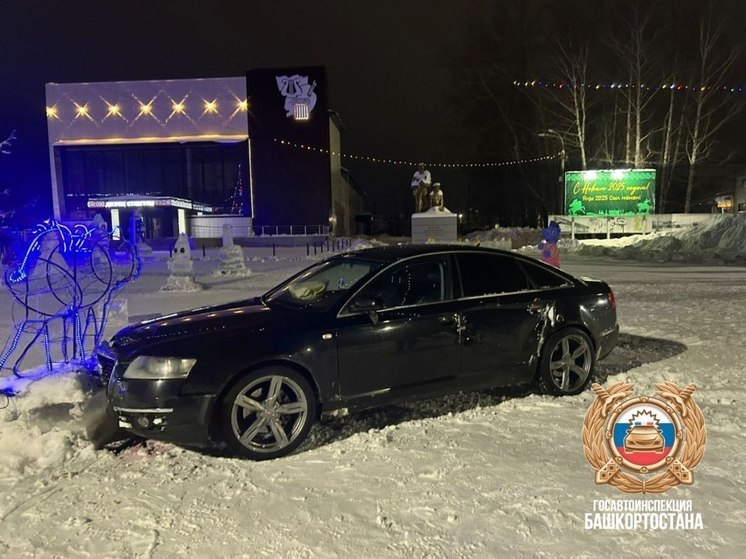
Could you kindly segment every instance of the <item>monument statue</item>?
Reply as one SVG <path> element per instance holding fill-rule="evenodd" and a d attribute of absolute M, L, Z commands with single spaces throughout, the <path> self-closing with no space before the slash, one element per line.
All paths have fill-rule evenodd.
<path fill-rule="evenodd" d="M 433 183 L 433 189 L 429 196 L 430 198 L 430 207 L 435 208 L 439 211 L 444 211 L 444 195 L 440 183 Z"/>
<path fill-rule="evenodd" d="M 428 196 L 432 182 L 431 174 L 425 167 L 424 163 L 419 163 L 417 171 L 415 171 L 411 181 L 411 187 L 412 193 L 415 199 L 415 212 L 418 213 L 423 212 L 427 209 L 426 205 Z"/>

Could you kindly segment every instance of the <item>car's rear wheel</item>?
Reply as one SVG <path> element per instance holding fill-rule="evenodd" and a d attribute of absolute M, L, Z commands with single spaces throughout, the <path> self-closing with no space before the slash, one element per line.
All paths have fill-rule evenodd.
<path fill-rule="evenodd" d="M 298 447 L 307 436 L 316 417 L 317 402 L 314 392 L 307 379 L 292 369 L 281 367 L 267 367 L 244 376 L 226 395 L 219 410 L 218 425 L 223 441 L 238 455 L 255 460 L 266 460 L 286 455 Z"/>
<path fill-rule="evenodd" d="M 566 328 L 552 335 L 545 343 L 539 365 L 538 382 L 540 390 L 545 393 L 555 395 L 573 395 L 582 392 L 589 384 L 595 363 L 595 354 L 592 341 L 585 332 L 577 328 Z"/>

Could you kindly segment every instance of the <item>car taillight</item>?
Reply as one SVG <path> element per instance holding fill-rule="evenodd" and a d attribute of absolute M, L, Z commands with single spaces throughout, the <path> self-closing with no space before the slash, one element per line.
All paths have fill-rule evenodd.
<path fill-rule="evenodd" d="M 615 297 L 613 293 L 610 289 L 607 295 L 609 302 L 610 305 L 612 309 L 616 310 L 616 304 Z"/>

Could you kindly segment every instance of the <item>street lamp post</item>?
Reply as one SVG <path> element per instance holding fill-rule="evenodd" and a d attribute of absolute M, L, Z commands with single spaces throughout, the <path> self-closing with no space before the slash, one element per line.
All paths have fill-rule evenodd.
<path fill-rule="evenodd" d="M 561 170 L 559 181 L 561 184 L 561 190 L 559 196 L 559 201 L 558 214 L 562 212 L 562 199 L 564 195 L 564 183 L 566 160 L 566 154 L 564 140 L 562 135 L 553 129 L 547 129 L 546 131 L 538 133 L 538 137 L 549 138 L 553 138 L 559 140 L 561 147 L 560 155 L 561 159 L 560 164 L 560 172 Z"/>

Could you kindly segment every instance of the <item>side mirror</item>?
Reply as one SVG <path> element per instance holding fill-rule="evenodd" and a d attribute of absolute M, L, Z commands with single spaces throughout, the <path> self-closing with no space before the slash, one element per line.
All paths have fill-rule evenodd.
<path fill-rule="evenodd" d="M 375 297 L 359 296 L 351 303 L 349 309 L 354 312 L 375 312 L 383 308 L 383 303 L 382 299 Z"/>
<path fill-rule="evenodd" d="M 378 324 L 378 311 L 383 308 L 383 300 L 377 297 L 373 297 L 359 296 L 350 305 L 349 310 L 353 312 L 362 312 L 367 313 L 373 324 Z"/>

